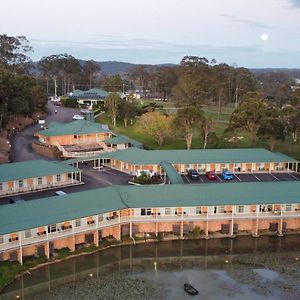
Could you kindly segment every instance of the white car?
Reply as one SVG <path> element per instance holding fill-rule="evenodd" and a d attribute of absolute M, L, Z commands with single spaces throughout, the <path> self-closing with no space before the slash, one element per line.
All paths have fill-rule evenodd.
<path fill-rule="evenodd" d="M 145 170 L 136 170 L 136 176 L 138 177 L 142 175 L 142 174 L 146 174 L 152 177 L 153 175 L 154 177 L 154 172 L 153 171 Z"/>
<path fill-rule="evenodd" d="M 84 120 L 84 116 L 78 115 L 74 115 L 72 119 L 75 120 Z"/>

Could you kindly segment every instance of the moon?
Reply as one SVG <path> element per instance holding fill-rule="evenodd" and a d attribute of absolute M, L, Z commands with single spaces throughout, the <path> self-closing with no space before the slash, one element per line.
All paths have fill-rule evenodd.
<path fill-rule="evenodd" d="M 267 41 L 269 39 L 269 35 L 265 33 L 263 33 L 260 38 L 261 38 L 262 41 Z"/>

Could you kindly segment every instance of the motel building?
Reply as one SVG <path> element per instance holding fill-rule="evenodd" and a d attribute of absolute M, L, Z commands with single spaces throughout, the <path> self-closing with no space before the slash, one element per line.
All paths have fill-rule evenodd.
<path fill-rule="evenodd" d="M 68 158 L 79 157 L 94 156 L 100 153 L 108 151 L 107 146 L 103 141 L 112 137 L 112 133 L 109 129 L 105 129 L 101 124 L 85 120 L 77 120 L 67 123 L 63 123 L 53 122 L 49 124 L 47 128 L 36 133 L 35 136 L 38 137 L 40 143 L 51 146 L 56 146 L 62 153 L 64 157 L 70 157 Z"/>
<path fill-rule="evenodd" d="M 67 96 L 71 99 L 76 99 L 78 104 L 91 106 L 100 104 L 105 102 L 107 97 L 109 96 L 109 93 L 99 88 L 93 88 L 86 91 L 78 90 L 76 90 Z"/>
<path fill-rule="evenodd" d="M 201 174 L 210 171 L 220 172 L 227 170 L 236 173 L 271 172 L 286 172 L 298 170 L 298 161 L 293 158 L 283 154 L 269 151 L 265 149 L 256 148 L 246 149 L 222 149 L 190 150 L 146 150 L 135 147 L 131 147 L 123 150 L 107 153 L 102 153 L 93 158 L 95 166 L 105 165 L 114 169 L 131 174 L 135 174 L 136 170 L 147 170 L 163 174 L 163 164 L 168 163 L 180 174 L 185 174 L 190 169 L 196 169 Z M 77 161 L 70 160 L 70 164 Z"/>
<path fill-rule="evenodd" d="M 81 177 L 81 170 L 77 168 L 58 162 L 43 160 L 35 160 L 31 161 L 19 162 L 14 163 L 0 164 L 0 198 L 8 196 L 15 195 L 60 187 L 82 184 Z"/>
<path fill-rule="evenodd" d="M 172 234 L 173 238 L 184 239 L 190 231 L 197 227 L 201 228 L 202 238 L 219 237 L 234 237 L 238 235 L 269 235 L 300 234 L 300 182 L 294 182 L 267 182 L 220 184 L 185 185 L 175 184 L 158 186 L 154 185 L 144 186 L 113 186 L 65 195 L 25 202 L 18 204 L 0 206 L 0 261 L 17 260 L 22 263 L 24 257 L 44 255 L 49 258 L 58 249 L 67 247 L 72 250 L 93 244 L 99 246 L 106 237 L 118 241 L 125 239 L 133 239 L 142 236 L 155 236 L 159 234 Z"/>

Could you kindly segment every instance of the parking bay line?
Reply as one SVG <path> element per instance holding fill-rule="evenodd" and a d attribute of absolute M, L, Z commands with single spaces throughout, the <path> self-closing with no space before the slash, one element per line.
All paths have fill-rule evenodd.
<path fill-rule="evenodd" d="M 191 184 L 191 183 L 187 176 L 185 175 L 184 175 L 188 183 Z"/>
<path fill-rule="evenodd" d="M 269 174 L 278 181 L 280 181 L 280 179 L 278 178 L 270 172 Z"/>
<path fill-rule="evenodd" d="M 204 181 L 199 174 L 199 179 L 200 179 L 203 184 L 204 182 Z"/>
<path fill-rule="evenodd" d="M 286 173 L 294 179 L 298 181 L 300 179 L 298 178 L 292 174 L 290 173 Z"/>
<path fill-rule="evenodd" d="M 220 175 L 216 175 L 218 179 L 222 182 L 224 181 L 218 176 Z"/>
<path fill-rule="evenodd" d="M 259 181 L 261 181 L 261 179 L 256 176 L 256 175 L 252 173 L 253 176 Z"/>
<path fill-rule="evenodd" d="M 238 174 L 234 174 L 235 177 L 241 182 L 243 181 L 236 175 Z"/>

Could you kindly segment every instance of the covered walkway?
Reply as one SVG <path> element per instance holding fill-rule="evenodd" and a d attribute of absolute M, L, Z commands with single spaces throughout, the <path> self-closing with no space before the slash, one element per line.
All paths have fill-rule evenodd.
<path fill-rule="evenodd" d="M 160 165 L 163 169 L 168 177 L 170 185 L 171 184 L 184 184 L 182 177 L 178 174 L 177 170 L 174 168 L 172 164 L 166 161 L 162 161 L 160 164 Z"/>

